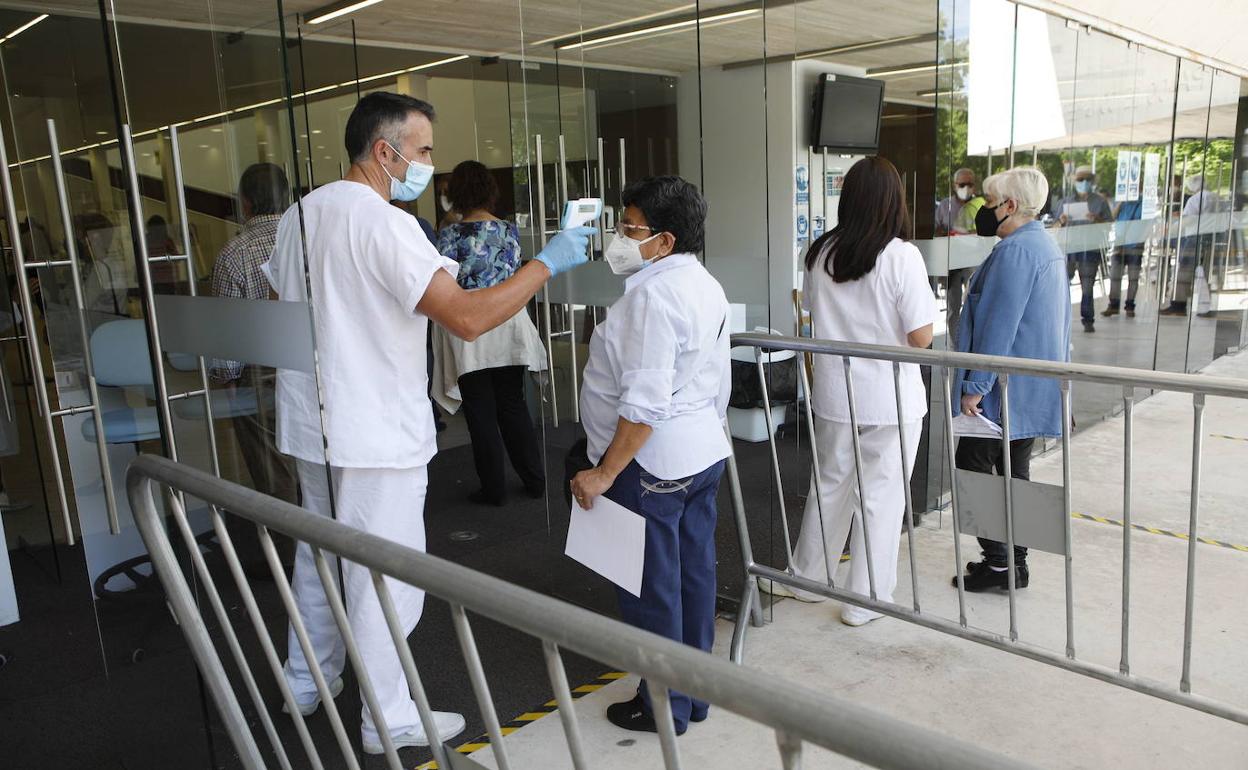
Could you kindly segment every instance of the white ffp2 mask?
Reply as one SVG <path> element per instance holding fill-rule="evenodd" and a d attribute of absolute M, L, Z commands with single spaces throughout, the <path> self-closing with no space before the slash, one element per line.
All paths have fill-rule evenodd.
<path fill-rule="evenodd" d="M 656 238 L 659 234 L 653 235 L 641 242 L 617 233 L 613 237 L 604 253 L 604 258 L 608 263 L 613 273 L 620 275 L 631 275 L 654 261 L 645 259 L 640 252 L 640 246 Z"/>

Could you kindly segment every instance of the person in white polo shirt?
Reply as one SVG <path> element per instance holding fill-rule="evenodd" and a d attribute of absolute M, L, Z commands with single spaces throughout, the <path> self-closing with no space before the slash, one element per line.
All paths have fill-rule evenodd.
<path fill-rule="evenodd" d="M 268 273 L 280 300 L 306 302 L 309 284 L 319 374 L 280 369 L 277 388 L 277 433 L 279 450 L 296 458 L 304 508 L 418 550 L 425 550 L 423 510 L 427 483 L 426 466 L 436 451 L 434 422 L 427 394 L 426 337 L 429 318 L 463 339 L 472 339 L 513 317 L 552 276 L 586 261 L 590 227 L 557 234 L 537 257 L 496 286 L 469 293 L 455 282 L 459 264 L 440 255 L 411 216 L 389 202 L 416 200 L 432 177 L 433 107 L 409 96 L 377 91 L 358 101 L 345 128 L 345 146 L 352 163 L 347 175 L 308 194 L 281 218 Z M 383 753 L 382 725 L 398 747 L 429 745 L 430 740 L 445 741 L 465 728 L 461 715 L 437 711 L 438 736 L 425 735 L 367 569 L 344 561 L 343 580 L 350 624 L 382 713 L 362 709 L 362 747 L 367 754 Z M 293 584 L 301 616 L 333 695 L 341 690 L 345 651 L 307 545 L 298 545 Z M 291 629 L 285 674 L 302 712 L 310 715 L 321 703 L 302 649 Z M 409 635 L 421 616 L 425 592 L 397 581 L 386 580 L 401 622 Z"/>
<path fill-rule="evenodd" d="M 591 338 L 580 403 L 589 459 L 596 467 L 578 474 L 571 482 L 573 496 L 587 510 L 599 494 L 646 518 L 645 557 L 640 597 L 618 590 L 622 618 L 630 624 L 709 652 L 714 637 L 716 495 L 730 447 L 723 425 L 729 394 L 729 335 L 726 329 L 729 306 L 723 290 L 695 255 L 703 249 L 706 204 L 695 186 L 676 176 L 641 179 L 622 192 L 623 212 L 605 256 L 613 272 L 627 275 L 624 294 L 611 308 Z M 620 728 L 655 732 L 655 719 L 644 681 L 633 699 L 608 707 L 607 718 Z M 706 718 L 709 704 L 672 691 L 671 707 L 677 733 Z"/>
<path fill-rule="evenodd" d="M 908 470 L 912 472 L 928 400 L 917 364 L 901 364 L 899 382 L 902 415 L 899 419 L 892 363 L 853 357 L 850 362 L 862 466 L 863 489 L 858 489 L 853 444 L 855 426 L 851 422 L 843 361 L 840 356 L 816 355 L 812 399 L 819 464 L 818 486 L 812 478 L 793 564 L 795 575 L 826 584 L 829 564 L 835 570 L 852 523 L 848 580 L 840 586 L 867 597 L 871 592 L 862 522 L 867 530 L 876 599 L 891 602 L 897 575 L 897 557 L 909 483 Z M 901 178 L 891 162 L 876 155 L 855 162 L 846 176 L 839 206 L 838 226 L 815 242 L 807 252 L 803 302 L 811 313 L 815 338 L 924 349 L 931 344 L 937 308 L 928 286 L 925 263 L 917 248 L 904 240 L 910 228 Z M 880 613 L 846 603 L 840 617 L 847 625 L 860 626 L 881 617 Z M 760 588 L 775 595 L 819 602 L 821 596 L 760 579 Z M 904 435 L 906 454 L 904 467 L 899 443 Z"/>

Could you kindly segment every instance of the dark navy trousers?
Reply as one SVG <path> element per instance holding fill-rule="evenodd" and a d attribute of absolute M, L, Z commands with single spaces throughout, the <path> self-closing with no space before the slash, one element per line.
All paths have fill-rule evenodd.
<path fill-rule="evenodd" d="M 646 521 L 645 559 L 640 598 L 621 589 L 617 590 L 621 614 L 626 623 L 705 651 L 711 651 L 714 635 L 716 584 L 715 530 L 717 514 L 716 497 L 726 462 L 721 460 L 695 476 L 674 481 L 659 479 L 645 471 L 635 461 L 629 464 L 606 493 L 607 498 L 643 516 Z M 684 732 L 692 714 L 697 721 L 706 717 L 709 704 L 673 690 L 669 692 L 676 729 Z M 654 713 L 644 680 L 639 687 L 647 712 Z"/>

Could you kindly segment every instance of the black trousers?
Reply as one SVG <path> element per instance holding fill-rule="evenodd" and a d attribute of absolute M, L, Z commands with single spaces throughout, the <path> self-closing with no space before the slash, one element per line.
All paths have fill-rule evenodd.
<path fill-rule="evenodd" d="M 541 450 L 525 398 L 524 382 L 525 366 L 508 366 L 481 370 L 461 376 L 458 381 L 466 420 L 471 439 L 475 465 L 485 498 L 494 502 L 505 498 L 504 448 L 513 467 L 531 494 L 539 494 L 544 491 L 545 479 Z"/>
<path fill-rule="evenodd" d="M 1004 454 L 1001 441 L 997 439 L 969 437 L 963 437 L 958 440 L 955 463 L 958 469 L 1004 476 Z M 1030 480 L 1030 461 L 1035 438 L 1010 441 L 1011 474 L 1013 478 Z M 1008 544 L 984 538 L 979 538 L 984 561 L 994 567 L 1008 567 Z M 1014 545 L 1014 559 L 1016 565 L 1025 565 L 1028 550 L 1025 546 Z"/>

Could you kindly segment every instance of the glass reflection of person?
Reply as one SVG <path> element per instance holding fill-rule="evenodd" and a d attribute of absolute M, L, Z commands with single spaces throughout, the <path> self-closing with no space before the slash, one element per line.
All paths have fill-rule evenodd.
<path fill-rule="evenodd" d="M 98 212 L 90 212 L 74 216 L 73 222 L 74 236 L 79 261 L 84 294 L 84 310 L 121 316 L 126 289 L 118 285 L 118 278 L 113 266 L 109 262 L 115 238 L 114 223 L 105 215 Z"/>
<path fill-rule="evenodd" d="M 975 216 L 984 199 L 977 192 L 977 178 L 975 172 L 968 168 L 960 168 L 954 174 L 954 194 L 938 202 L 935 219 L 935 235 L 940 236 L 973 234 Z M 946 290 L 947 335 L 952 347 L 956 346 L 956 338 L 966 285 L 974 271 L 974 267 L 949 269 Z"/>
<path fill-rule="evenodd" d="M 1077 168 L 1074 175 L 1074 191 L 1059 203 L 1056 214 L 1060 225 L 1077 227 L 1111 222 L 1113 216 L 1109 202 L 1095 189 L 1096 177 L 1091 167 L 1084 165 Z M 1084 331 L 1090 333 L 1095 331 L 1094 288 L 1101 264 L 1103 246 L 1097 246 L 1068 254 L 1067 261 L 1068 280 L 1078 274 L 1082 291 L 1080 314 Z M 1098 242 L 1105 239 L 1095 238 Z"/>
<path fill-rule="evenodd" d="M 1140 224 L 1143 207 L 1142 199 L 1120 202 L 1115 217 L 1115 244 L 1110 258 L 1109 293 L 1107 308 L 1100 313 L 1104 317 L 1112 317 L 1123 311 L 1129 319 L 1135 317 L 1136 301 L 1145 247 L 1145 231 Z M 1122 281 L 1125 271 L 1128 281 L 1126 301 L 1122 303 Z"/>
<path fill-rule="evenodd" d="M 225 244 L 214 265 L 212 276 L 212 295 L 219 297 L 252 300 L 269 300 L 270 288 L 261 268 L 269 259 L 275 243 L 278 222 L 289 201 L 289 185 L 284 171 L 272 163 L 259 163 L 246 168 L 240 179 L 238 197 L 243 224 L 239 232 Z M 212 381 L 223 385 L 237 397 L 243 388 L 255 394 L 256 409 L 255 413 L 234 415 L 232 422 L 237 442 L 254 489 L 290 503 L 298 502 L 298 492 L 293 460 L 278 451 L 276 445 L 274 404 L 275 372 L 272 368 L 238 361 L 214 360 L 211 370 Z M 231 534 L 248 574 L 255 578 L 270 578 L 253 524 L 232 516 L 227 519 Z M 283 560 L 290 561 L 292 548 L 287 539 L 274 537 Z M 263 328 L 254 333 L 264 334 Z"/>
<path fill-rule="evenodd" d="M 1184 185 L 1189 194 L 1181 208 L 1181 226 L 1179 234 L 1178 261 L 1173 298 L 1169 306 L 1159 311 L 1162 316 L 1185 316 L 1194 291 L 1197 265 L 1202 265 L 1206 282 L 1209 278 L 1215 237 L 1214 228 L 1208 216 L 1224 210 L 1224 203 L 1218 192 L 1205 188 L 1205 175 L 1195 174 L 1188 177 Z"/>

